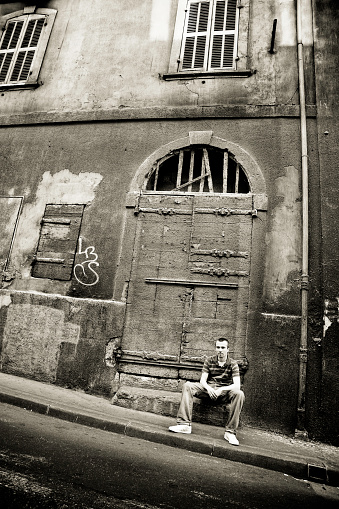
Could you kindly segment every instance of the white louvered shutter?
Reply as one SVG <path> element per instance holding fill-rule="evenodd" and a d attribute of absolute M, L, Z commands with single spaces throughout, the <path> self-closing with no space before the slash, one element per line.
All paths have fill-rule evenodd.
<path fill-rule="evenodd" d="M 210 0 L 202 0 L 189 2 L 183 41 L 182 62 L 181 67 L 183 70 L 206 69 L 208 58 L 208 49 L 210 32 L 211 14 L 211 4 Z"/>
<path fill-rule="evenodd" d="M 238 17 L 237 0 L 217 0 L 215 3 L 215 7 L 213 15 L 213 21 L 211 37 L 209 68 L 212 69 L 221 69 L 234 68 L 235 66 L 237 29 L 238 21 Z"/>
<path fill-rule="evenodd" d="M 0 84 L 6 84 L 25 83 L 29 76 L 45 21 L 45 16 L 38 16 L 27 16 L 18 18 L 17 20 L 9 21 L 1 41 L 0 50 Z"/>
<path fill-rule="evenodd" d="M 22 21 L 17 21 L 13 22 L 9 22 L 6 29 L 1 42 L 0 51 L 0 83 L 6 83 L 9 72 L 15 53 L 16 52 L 23 28 L 24 22 Z"/>

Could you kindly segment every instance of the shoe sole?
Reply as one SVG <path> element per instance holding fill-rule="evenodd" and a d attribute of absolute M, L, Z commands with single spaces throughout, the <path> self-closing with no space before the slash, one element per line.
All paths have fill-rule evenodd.
<path fill-rule="evenodd" d="M 191 431 L 183 431 L 173 430 L 169 429 L 170 432 L 185 434 L 191 434 Z"/>

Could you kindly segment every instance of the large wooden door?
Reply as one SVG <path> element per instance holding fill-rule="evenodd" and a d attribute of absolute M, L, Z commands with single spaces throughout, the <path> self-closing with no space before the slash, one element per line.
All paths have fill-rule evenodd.
<path fill-rule="evenodd" d="M 122 362 L 139 362 L 140 366 L 155 365 L 178 367 L 200 367 L 205 356 L 214 353 L 215 338 L 226 337 L 232 340 L 232 355 L 239 357 L 245 355 L 247 315 L 249 292 L 252 225 L 253 215 L 252 195 L 223 195 L 143 193 L 133 213 L 137 216 L 137 224 L 128 292 L 126 318 L 122 344 Z M 149 368 L 145 368 L 145 373 L 150 374 Z M 141 366 L 138 372 L 144 373 Z"/>

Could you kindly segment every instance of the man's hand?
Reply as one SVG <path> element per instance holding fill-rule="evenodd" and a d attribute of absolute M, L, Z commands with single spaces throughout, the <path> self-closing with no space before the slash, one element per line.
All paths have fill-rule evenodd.
<path fill-rule="evenodd" d="M 207 385 L 206 389 L 210 398 L 213 400 L 216 400 L 219 396 L 219 390 L 216 390 L 212 387 L 208 385 Z"/>
<path fill-rule="evenodd" d="M 200 382 L 206 390 L 210 398 L 215 401 L 217 398 L 223 395 L 228 391 L 226 390 L 231 390 L 231 389 L 240 387 L 240 376 L 235 378 L 239 378 L 238 385 L 234 386 L 234 384 L 230 386 L 226 387 L 220 387 L 216 389 L 215 389 L 207 383 L 208 375 L 208 373 L 204 372 L 203 372 L 200 379 Z"/>
<path fill-rule="evenodd" d="M 225 391 L 223 387 L 219 387 L 219 388 L 215 390 L 215 392 L 217 395 L 217 397 L 223 396 L 225 393 Z"/>
<path fill-rule="evenodd" d="M 212 400 L 215 400 L 221 396 L 223 396 L 225 392 L 224 388 L 222 387 L 220 387 L 217 389 L 212 388 L 214 387 L 208 386 L 207 391 L 209 395 Z"/>

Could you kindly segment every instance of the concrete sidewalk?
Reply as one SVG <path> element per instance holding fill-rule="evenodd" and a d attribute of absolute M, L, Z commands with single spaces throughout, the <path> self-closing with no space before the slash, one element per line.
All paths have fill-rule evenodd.
<path fill-rule="evenodd" d="M 237 433 L 241 446 L 232 446 L 223 439 L 224 428 L 197 423 L 193 423 L 191 436 L 168 432 L 168 426 L 175 424 L 171 418 L 155 414 L 128 409 L 113 405 L 106 399 L 16 376 L 0 373 L 0 401 L 6 403 L 22 407 L 28 410 L 108 431 L 184 449 L 196 452 L 277 471 L 303 479 L 339 486 L 339 451 L 337 447 L 315 442 L 309 442 L 272 433 L 249 427 L 242 427 Z"/>

